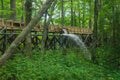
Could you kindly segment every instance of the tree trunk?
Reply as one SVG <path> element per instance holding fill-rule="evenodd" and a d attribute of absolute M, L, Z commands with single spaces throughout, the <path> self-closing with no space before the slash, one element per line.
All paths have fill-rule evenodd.
<path fill-rule="evenodd" d="M 46 44 L 48 35 L 48 30 L 50 22 L 51 21 L 52 23 L 52 15 L 54 11 L 55 8 L 54 8 L 56 4 L 56 0 L 52 5 L 50 11 L 51 12 L 50 15 L 47 11 L 45 14 L 44 28 L 43 33 L 41 45 L 42 47 L 41 48 L 41 52 L 44 53 L 45 53 Z M 47 19 L 47 14 L 49 17 L 48 21 Z"/>
<path fill-rule="evenodd" d="M 24 0 L 21 0 L 21 5 L 22 7 L 21 8 L 22 12 L 21 15 L 22 13 L 21 18 L 21 22 L 24 22 Z"/>
<path fill-rule="evenodd" d="M 56 0 L 47 0 L 45 4 L 43 6 L 38 12 L 38 13 L 30 22 L 26 27 L 25 29 L 24 27 L 24 29 L 17 37 L 12 43 L 10 46 L 1 57 L 0 60 L 0 66 L 2 66 L 7 60 L 8 59 L 12 56 L 12 54 L 21 41 L 28 35 L 33 27 L 36 26 L 36 25 L 39 21 L 44 13 L 45 13 L 52 3 L 52 2 Z"/>
<path fill-rule="evenodd" d="M 16 0 L 10 0 L 10 8 L 12 12 L 11 11 L 10 19 L 15 20 L 16 18 Z"/>
<path fill-rule="evenodd" d="M 32 0 L 26 0 L 25 5 L 25 25 L 28 25 L 29 21 L 30 22 L 32 14 Z M 25 46 L 24 51 L 27 56 L 31 56 L 32 54 L 32 48 L 31 37 L 31 33 L 29 33 L 26 37 L 25 42 Z"/>
<path fill-rule="evenodd" d="M 115 21 L 116 23 L 115 16 L 113 16 L 112 25 L 112 45 L 115 46 L 116 42 L 116 24 Z M 115 15 L 115 7 L 113 5 L 112 10 L 113 15 Z"/>
<path fill-rule="evenodd" d="M 61 22 L 63 28 L 64 25 L 64 0 L 61 0 L 61 17 L 62 15 Z"/>
<path fill-rule="evenodd" d="M 97 30 L 98 22 L 98 0 L 95 0 L 94 9 L 94 28 L 93 29 L 94 39 L 96 43 L 98 36 L 97 38 L 98 34 L 98 28 Z"/>
<path fill-rule="evenodd" d="M 73 0 L 71 0 L 71 26 L 74 26 L 74 17 L 73 6 Z"/>
<path fill-rule="evenodd" d="M 81 25 L 81 15 L 80 8 L 81 7 L 80 4 L 79 0 L 77 5 L 78 9 L 78 20 L 79 24 L 78 22 L 79 27 L 83 27 Z"/>
<path fill-rule="evenodd" d="M 90 8 L 89 13 L 90 14 L 89 19 L 89 28 L 92 29 L 92 0 L 90 0 L 89 5 Z"/>
<path fill-rule="evenodd" d="M 5 10 L 4 9 L 4 2 L 5 1 L 1 0 L 1 10 Z M 2 11 L 0 17 L 3 18 L 4 16 L 4 12 Z"/>
<path fill-rule="evenodd" d="M 45 46 L 47 39 L 48 33 L 49 21 L 49 19 L 47 22 L 47 15 L 48 13 L 46 11 L 45 16 L 44 27 L 42 39 L 41 45 L 42 47 L 41 46 L 41 51 L 44 55 L 45 51 Z"/>
<path fill-rule="evenodd" d="M 82 27 L 86 26 L 85 25 L 85 12 L 86 14 L 85 10 L 86 6 L 86 1 L 84 0 L 83 3 L 83 10 L 82 23 Z"/>
<path fill-rule="evenodd" d="M 97 38 L 98 34 L 97 25 L 98 27 L 97 23 L 98 25 L 98 0 L 95 0 L 94 5 L 94 22 L 93 35 L 93 50 L 92 54 L 93 52 L 92 57 L 93 62 L 95 62 L 95 50 L 97 46 L 98 42 L 97 43 L 98 36 Z"/>

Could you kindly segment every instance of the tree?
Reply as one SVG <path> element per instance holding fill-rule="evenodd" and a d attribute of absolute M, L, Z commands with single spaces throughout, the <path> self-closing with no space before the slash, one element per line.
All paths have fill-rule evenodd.
<path fill-rule="evenodd" d="M 4 2 L 5 1 L 1 0 L 1 10 L 4 10 Z M 2 11 L 0 17 L 3 18 L 4 14 Z"/>
<path fill-rule="evenodd" d="M 46 12 L 44 18 L 45 16 L 44 24 L 44 28 L 42 37 L 41 48 L 41 52 L 44 53 L 45 53 L 46 43 L 47 43 L 48 31 L 49 25 L 51 21 L 53 25 L 52 19 L 52 15 L 54 11 L 55 8 L 54 8 L 56 4 L 57 1 L 55 0 L 50 9 L 50 14 L 49 11 Z M 49 18 L 46 17 L 50 16 L 49 17 Z"/>
<path fill-rule="evenodd" d="M 82 27 L 86 26 L 85 25 L 85 17 L 86 11 L 85 13 L 86 4 L 86 0 L 83 0 L 83 10 L 82 23 Z"/>
<path fill-rule="evenodd" d="M 95 0 L 94 3 L 94 22 L 93 35 L 93 40 L 94 38 L 93 43 L 93 49 L 92 60 L 95 61 L 95 50 L 97 45 L 98 33 L 98 27 L 97 29 L 98 25 L 98 0 Z"/>
<path fill-rule="evenodd" d="M 49 21 L 49 19 L 47 22 L 47 18 L 48 12 L 45 13 L 45 14 L 44 27 L 42 39 L 41 45 L 42 47 L 41 48 L 41 52 L 44 53 L 45 53 L 45 46 L 47 39 L 48 33 Z"/>
<path fill-rule="evenodd" d="M 63 28 L 64 25 L 64 0 L 61 0 L 61 15 L 62 17 L 61 22 Z"/>
<path fill-rule="evenodd" d="M 97 30 L 98 24 L 98 0 L 95 0 L 94 5 L 94 26 L 93 30 L 94 34 L 93 32 L 94 36 L 95 43 L 97 41 L 98 37 L 98 28 Z M 95 44 L 96 46 L 96 43 Z"/>
<path fill-rule="evenodd" d="M 71 26 L 74 26 L 74 16 L 73 5 L 73 0 L 71 0 Z"/>
<path fill-rule="evenodd" d="M 10 8 L 12 12 L 11 11 L 10 19 L 15 20 L 16 18 L 16 0 L 10 0 Z"/>
<path fill-rule="evenodd" d="M 77 4 L 78 10 L 78 26 L 81 27 L 82 27 L 81 24 L 81 19 L 80 21 L 81 17 L 80 6 L 81 8 L 80 3 L 80 1 L 78 0 Z"/>
<path fill-rule="evenodd" d="M 21 41 L 28 35 L 33 27 L 38 23 L 39 19 L 41 19 L 42 16 L 47 10 L 50 6 L 54 0 L 47 0 L 45 4 L 43 6 L 38 12 L 37 14 L 30 22 L 26 27 L 25 29 L 24 27 L 24 29 L 17 37 L 11 44 L 10 46 L 1 57 L 0 60 L 0 66 L 2 66 L 7 60 L 8 59 L 12 56 L 12 54 Z"/>
<path fill-rule="evenodd" d="M 32 0 L 26 0 L 25 3 L 25 26 L 28 25 L 29 21 L 30 22 L 32 14 Z M 24 51 L 26 55 L 31 56 L 32 54 L 32 48 L 31 37 L 31 33 L 30 33 L 26 36 L 25 43 L 25 47 Z"/>
<path fill-rule="evenodd" d="M 20 19 L 23 23 L 24 19 L 24 12 L 23 14 L 24 10 L 24 0 L 21 0 L 20 3 L 21 3 L 21 7 L 22 11 L 21 16 L 20 18 L 22 19 Z"/>
<path fill-rule="evenodd" d="M 89 12 L 89 16 L 90 14 L 89 19 L 89 28 L 92 29 L 92 0 L 89 0 L 89 8 L 90 6 Z"/>

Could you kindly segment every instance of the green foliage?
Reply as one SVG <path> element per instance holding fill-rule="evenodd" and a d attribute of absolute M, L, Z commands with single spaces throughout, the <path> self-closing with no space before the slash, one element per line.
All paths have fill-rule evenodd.
<path fill-rule="evenodd" d="M 119 62 L 120 64 L 120 59 L 119 50 L 120 52 L 119 48 L 118 50 L 119 46 L 113 47 L 110 45 L 108 46 L 104 45 L 96 49 L 96 55 L 95 53 L 96 57 L 96 61 L 98 64 L 107 68 L 115 69 L 117 69 L 115 70 L 120 69 Z M 107 43 L 107 45 L 108 45 L 108 44 Z"/>
<path fill-rule="evenodd" d="M 47 51 L 46 54 L 42 55 L 40 51 L 37 50 L 33 52 L 35 54 L 30 58 L 26 57 L 21 54 L 17 54 L 14 56 L 17 56 L 12 59 L 14 60 L 9 60 L 0 70 L 0 80 L 11 80 L 15 79 L 20 80 L 99 80 L 119 80 L 120 72 L 114 72 L 107 70 L 106 69 L 99 66 L 95 65 L 90 62 L 85 60 L 80 56 L 77 54 L 72 53 L 74 52 L 69 51 L 67 55 L 63 55 L 60 50 L 52 51 Z"/>

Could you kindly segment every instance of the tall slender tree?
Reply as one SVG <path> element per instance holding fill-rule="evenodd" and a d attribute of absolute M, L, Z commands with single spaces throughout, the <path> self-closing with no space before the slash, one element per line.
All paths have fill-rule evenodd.
<path fill-rule="evenodd" d="M 95 42 L 97 41 L 98 38 L 97 34 L 98 35 L 98 0 L 96 0 L 94 1 L 94 28 L 93 28 L 93 32 L 94 32 L 94 40 L 95 40 Z M 96 44 L 96 43 L 95 44 Z"/>
<path fill-rule="evenodd" d="M 48 12 L 46 12 L 44 18 L 44 27 L 42 39 L 41 46 L 41 51 L 44 55 L 45 51 L 45 47 L 47 40 L 48 32 L 49 22 L 50 24 L 49 19 L 47 21 Z"/>
<path fill-rule="evenodd" d="M 81 5 L 80 7 L 80 1 L 79 0 L 77 1 L 78 13 L 78 23 L 79 27 L 83 27 L 81 25 L 81 14 L 80 9 Z"/>
<path fill-rule="evenodd" d="M 41 52 L 44 53 L 45 53 L 46 43 L 47 43 L 48 31 L 49 25 L 51 21 L 53 25 L 52 16 L 53 13 L 55 8 L 54 8 L 56 4 L 57 0 L 55 0 L 50 9 L 50 14 L 49 11 L 46 12 L 44 18 L 45 16 L 44 20 L 45 18 L 44 23 L 44 28 L 42 37 L 41 48 Z M 49 19 L 48 17 L 49 15 Z"/>
<path fill-rule="evenodd" d="M 21 19 L 22 23 L 24 20 L 24 0 L 21 0 L 21 8 L 22 12 Z"/>
<path fill-rule="evenodd" d="M 10 0 L 10 8 L 12 12 L 11 11 L 10 19 L 15 20 L 16 20 L 16 0 Z"/>
<path fill-rule="evenodd" d="M 64 0 L 61 0 L 61 13 L 62 19 L 61 17 L 62 28 L 64 25 Z"/>
<path fill-rule="evenodd" d="M 32 11 L 32 0 L 26 0 L 25 3 L 25 26 L 29 24 L 28 23 L 31 21 Z M 25 49 L 24 50 L 26 55 L 27 55 L 31 56 L 32 52 L 32 48 L 31 37 L 31 33 L 30 33 L 26 36 L 25 43 Z"/>
<path fill-rule="evenodd" d="M 97 43 L 98 39 L 97 41 L 98 37 L 98 0 L 95 0 L 94 3 L 94 22 L 93 35 L 93 40 L 94 38 L 93 43 L 93 47 L 92 58 L 93 62 L 96 62 L 95 51 L 95 50 L 97 46 L 98 41 Z"/>
<path fill-rule="evenodd" d="M 89 28 L 92 28 L 92 0 L 89 0 L 89 16 L 90 14 L 89 19 Z"/>
<path fill-rule="evenodd" d="M 5 10 L 4 9 L 4 2 L 5 1 L 1 0 L 1 10 Z M 4 15 L 3 11 L 2 11 L 0 17 L 3 18 L 4 16 Z"/>
<path fill-rule="evenodd" d="M 73 5 L 73 0 L 71 0 L 71 26 L 74 26 L 74 16 Z"/>
<path fill-rule="evenodd" d="M 85 17 L 86 11 L 85 13 L 86 5 L 86 0 L 83 0 L 83 10 L 82 23 L 82 27 L 86 26 L 85 25 Z"/>

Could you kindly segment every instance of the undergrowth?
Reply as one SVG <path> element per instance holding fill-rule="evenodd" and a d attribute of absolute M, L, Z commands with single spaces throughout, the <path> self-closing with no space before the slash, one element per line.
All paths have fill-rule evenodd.
<path fill-rule="evenodd" d="M 65 55 L 63 55 L 61 50 L 47 51 L 46 50 L 46 54 L 43 55 L 39 50 L 35 50 L 34 52 L 33 50 L 33 56 L 31 58 L 27 57 L 22 54 L 15 54 L 15 57 L 11 60 L 10 60 L 1 68 L 0 69 L 0 80 L 119 80 L 120 78 L 120 71 L 111 71 L 107 69 L 100 66 L 96 65 L 91 62 L 86 60 L 79 55 L 80 54 L 75 54 L 74 52 L 70 51 Z"/>
<path fill-rule="evenodd" d="M 95 53 L 96 59 L 97 64 L 110 69 L 119 70 L 120 68 L 120 51 L 119 46 L 113 47 L 111 45 L 107 46 L 109 45 L 105 46 L 105 45 L 98 47 L 96 50 L 96 55 Z"/>

